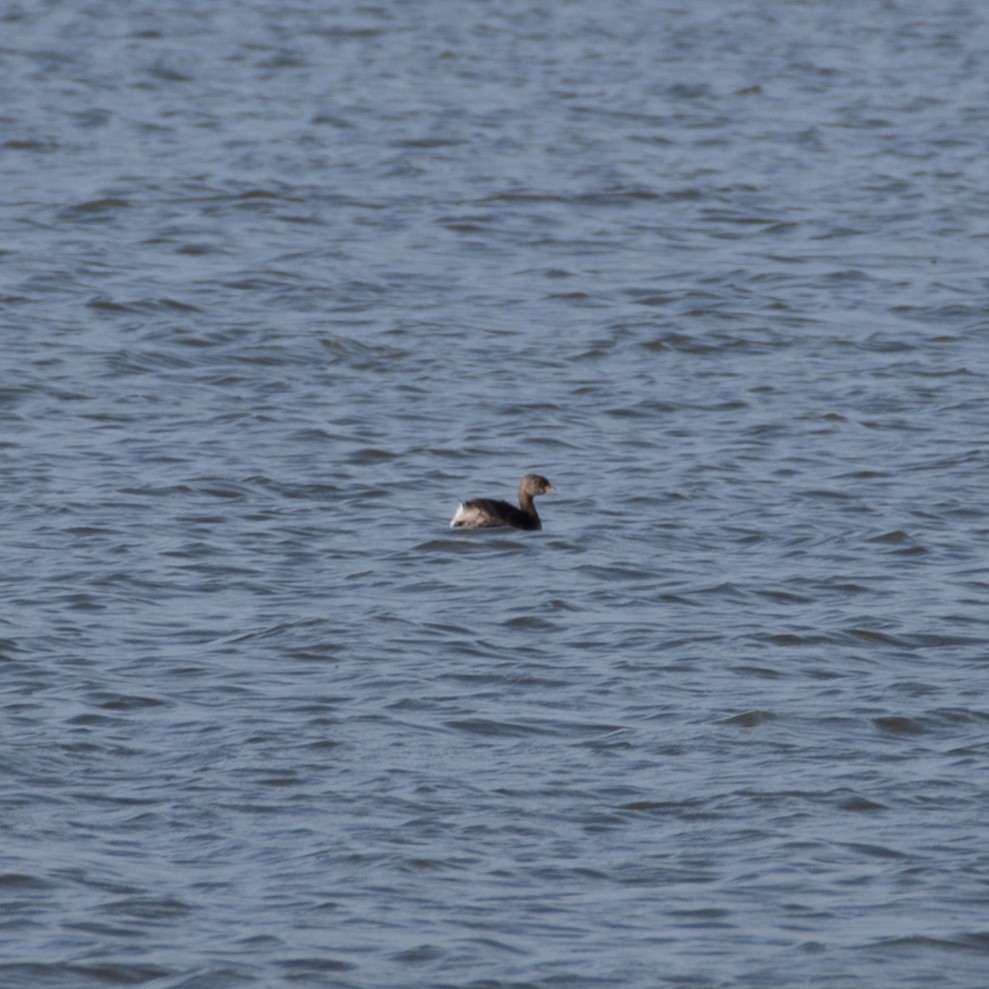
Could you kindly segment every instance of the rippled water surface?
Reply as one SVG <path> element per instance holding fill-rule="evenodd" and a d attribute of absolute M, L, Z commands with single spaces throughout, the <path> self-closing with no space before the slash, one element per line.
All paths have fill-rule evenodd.
<path fill-rule="evenodd" d="M 0 501 L 5 534 L 0 577 L 0 982 L 6 989 L 325 987 L 480 989 L 982 988 L 989 968 L 987 462 L 989 290 L 989 14 L 978 4 L 897 0 L 337 3 L 57 2 L 7 3 L 0 14 L 0 303 Z M 540 533 L 449 531 L 458 497 L 508 497 L 530 469 L 552 479 Z"/>

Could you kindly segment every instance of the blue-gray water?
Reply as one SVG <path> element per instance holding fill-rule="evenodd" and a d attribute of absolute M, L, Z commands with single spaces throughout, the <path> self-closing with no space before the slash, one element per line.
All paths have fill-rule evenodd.
<path fill-rule="evenodd" d="M 0 586 L 0 984 L 6 989 L 329 987 L 345 989 L 761 989 L 777 987 L 982 989 L 989 969 L 989 569 L 986 501 L 989 405 L 989 14 L 979 2 L 792 0 L 402 2 L 23 2 L 0 10 L 0 506 L 4 528 Z M 459 497 L 510 497 L 526 470 L 547 474 L 561 493 L 541 499 L 542 533 L 450 532 L 446 523 Z"/>

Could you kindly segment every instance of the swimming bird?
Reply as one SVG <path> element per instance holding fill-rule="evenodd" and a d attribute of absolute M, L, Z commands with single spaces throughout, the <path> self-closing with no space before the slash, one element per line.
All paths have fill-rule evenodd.
<path fill-rule="evenodd" d="M 534 496 L 556 492 L 555 488 L 543 475 L 529 474 L 521 479 L 518 492 L 519 508 L 504 500 L 483 498 L 461 502 L 450 522 L 450 528 L 510 527 L 526 530 L 538 530 L 542 528 L 541 521 L 534 504 Z"/>

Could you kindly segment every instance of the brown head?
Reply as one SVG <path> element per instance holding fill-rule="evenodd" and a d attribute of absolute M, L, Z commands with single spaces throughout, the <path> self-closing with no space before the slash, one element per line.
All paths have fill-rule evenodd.
<path fill-rule="evenodd" d="M 528 474 L 522 478 L 519 487 L 519 494 L 520 502 L 525 498 L 531 499 L 537 495 L 549 493 L 555 493 L 556 489 L 544 476 L 533 474 Z"/>

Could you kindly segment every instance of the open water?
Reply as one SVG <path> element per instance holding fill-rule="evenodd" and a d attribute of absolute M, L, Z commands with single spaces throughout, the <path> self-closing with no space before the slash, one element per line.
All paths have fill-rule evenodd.
<path fill-rule="evenodd" d="M 825 989 L 981 989 L 989 983 L 989 513 L 989 10 L 973 0 L 545 0 L 383 2 L 14 0 L 0 5 L 0 518 L 0 984 L 7 989 L 331 987 L 342 989 Z M 449 531 L 458 497 L 509 497 L 530 469 L 554 481 L 539 533 Z"/>

